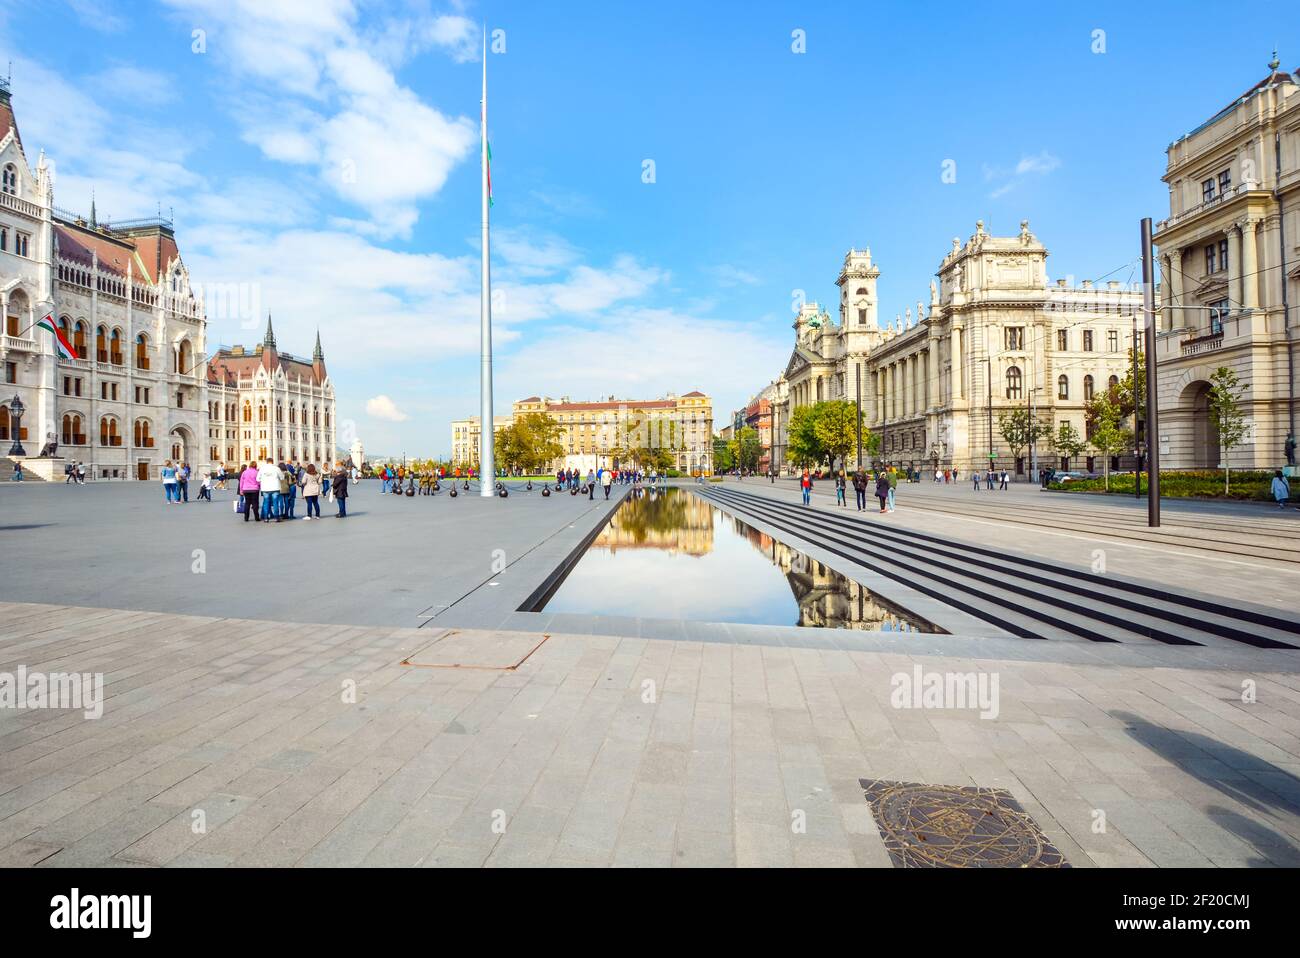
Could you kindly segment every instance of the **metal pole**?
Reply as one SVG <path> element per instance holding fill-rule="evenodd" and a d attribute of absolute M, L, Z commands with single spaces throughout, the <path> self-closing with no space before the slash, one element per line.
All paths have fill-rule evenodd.
<path fill-rule="evenodd" d="M 1134 418 L 1135 466 L 1135 498 L 1141 499 L 1141 475 L 1143 462 L 1140 452 L 1140 441 L 1138 437 L 1139 422 L 1140 400 L 1137 389 L 1138 370 L 1136 316 L 1134 314 L 1131 347 L 1131 379 L 1133 386 Z"/>
<path fill-rule="evenodd" d="M 1141 220 L 1141 244 L 1143 287 L 1143 307 L 1145 326 L 1144 351 L 1145 351 L 1147 406 L 1146 426 L 1148 451 L 1147 462 L 1149 471 L 1148 494 L 1148 524 L 1151 528 L 1160 526 L 1158 393 L 1154 290 L 1154 269 L 1152 243 L 1152 221 L 1149 216 Z"/>
<path fill-rule="evenodd" d="M 481 366 L 480 492 L 481 497 L 494 497 L 493 483 L 484 479 L 486 471 L 494 468 L 494 423 L 493 408 L 490 263 L 489 218 L 489 181 L 487 111 L 486 46 L 486 32 L 484 30 L 482 80 L 481 168 Z"/>
<path fill-rule="evenodd" d="M 856 391 L 856 420 L 857 442 L 857 468 L 861 470 L 862 460 L 862 403 L 861 380 L 861 365 L 859 361 L 855 365 Z"/>

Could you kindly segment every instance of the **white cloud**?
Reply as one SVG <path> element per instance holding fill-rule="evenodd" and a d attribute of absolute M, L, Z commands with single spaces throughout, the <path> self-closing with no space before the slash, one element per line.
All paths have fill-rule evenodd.
<path fill-rule="evenodd" d="M 1012 168 L 985 164 L 982 169 L 985 181 L 999 183 L 990 192 L 989 197 L 995 199 L 1010 193 L 1030 177 L 1046 176 L 1061 166 L 1060 158 L 1046 150 L 1034 154 L 1024 154 Z"/>
<path fill-rule="evenodd" d="M 392 422 L 404 422 L 410 417 L 399 410 L 396 405 L 387 395 L 381 394 L 366 401 L 366 413 L 375 418 Z"/>
<path fill-rule="evenodd" d="M 1060 166 L 1060 159 L 1046 151 L 1035 155 L 1022 157 L 1017 164 L 1015 172 L 1018 176 L 1028 173 L 1044 174 L 1052 172 Z"/>
<path fill-rule="evenodd" d="M 416 203 L 439 193 L 452 169 L 475 152 L 478 140 L 477 123 L 465 116 L 447 116 L 398 82 L 394 70 L 406 58 L 428 47 L 442 48 L 457 60 L 472 59 L 477 27 L 461 16 L 444 16 L 385 21 L 370 32 L 360 29 L 358 7 L 350 0 L 293 0 L 270 3 L 253 0 L 165 0 L 171 6 L 213 32 L 208 49 L 252 90 L 232 101 L 242 136 L 271 160 L 314 167 L 321 185 L 363 210 L 372 222 L 366 233 L 377 237 L 408 236 L 418 217 Z"/>

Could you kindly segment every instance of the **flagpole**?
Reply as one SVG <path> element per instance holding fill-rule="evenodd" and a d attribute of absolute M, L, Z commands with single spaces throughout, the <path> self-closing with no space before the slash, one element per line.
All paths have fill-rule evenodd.
<path fill-rule="evenodd" d="M 489 211 L 488 131 L 487 121 L 486 30 L 484 26 L 483 47 L 481 120 L 481 285 L 481 371 L 480 375 L 481 395 L 479 461 L 480 497 L 493 497 L 495 492 L 492 364 Z"/>

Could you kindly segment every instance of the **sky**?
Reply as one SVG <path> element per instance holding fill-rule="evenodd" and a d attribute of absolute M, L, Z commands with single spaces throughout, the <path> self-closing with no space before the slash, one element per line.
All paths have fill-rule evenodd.
<path fill-rule="evenodd" d="M 479 412 L 479 107 L 484 26 L 488 34 L 489 130 L 493 156 L 492 258 L 496 413 L 524 396 L 645 398 L 700 389 L 714 397 L 716 425 L 782 372 L 791 350 L 793 313 L 800 298 L 836 304 L 835 278 L 848 248 L 872 248 L 882 321 L 924 298 L 942 256 L 981 219 L 994 235 L 1015 235 L 1023 219 L 1050 250 L 1049 277 L 1131 279 L 1141 217 L 1167 215 L 1166 147 L 1263 78 L 1275 46 L 1286 70 L 1300 68 L 1300 18 L 1225 16 L 1221 3 L 975 5 L 739 2 L 329 0 L 9 0 L 0 9 L 0 64 L 11 60 L 13 105 L 31 163 L 43 147 L 55 169 L 55 206 L 113 221 L 171 212 L 182 256 L 209 305 L 208 343 L 256 345 L 271 313 L 279 350 L 309 357 L 318 328 L 337 398 L 341 446 L 359 436 L 369 454 L 448 455 L 450 421 Z"/>

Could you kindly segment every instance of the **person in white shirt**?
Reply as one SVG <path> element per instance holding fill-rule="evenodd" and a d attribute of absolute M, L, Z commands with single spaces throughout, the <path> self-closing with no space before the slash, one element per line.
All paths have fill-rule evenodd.
<path fill-rule="evenodd" d="M 277 465 L 272 460 L 267 460 L 258 470 L 257 475 L 261 497 L 261 514 L 263 521 L 269 522 L 274 514 L 276 522 L 282 521 L 278 515 L 278 503 L 281 478 L 281 473 Z"/>

